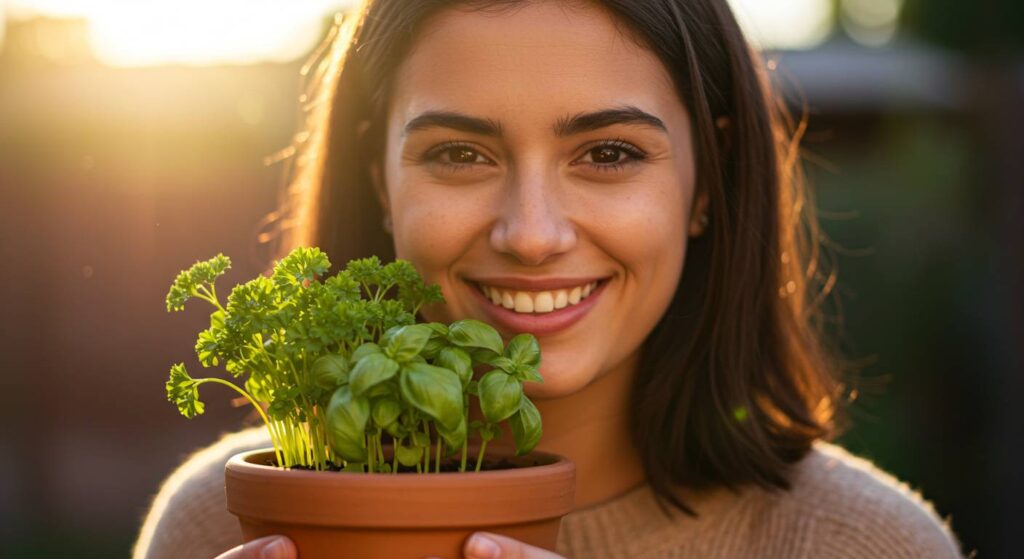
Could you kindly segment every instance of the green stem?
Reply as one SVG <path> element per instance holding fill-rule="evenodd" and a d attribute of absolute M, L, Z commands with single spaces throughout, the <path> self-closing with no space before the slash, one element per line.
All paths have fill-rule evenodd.
<path fill-rule="evenodd" d="M 378 431 L 375 437 L 375 445 L 378 457 L 378 463 L 382 465 L 386 462 L 383 451 L 382 432 Z"/>
<path fill-rule="evenodd" d="M 429 473 L 430 469 L 430 443 L 429 445 L 430 431 L 428 423 L 425 419 L 422 423 L 423 429 L 426 434 L 428 438 L 428 444 L 424 451 L 424 455 L 425 463 L 424 467 L 425 471 Z"/>
<path fill-rule="evenodd" d="M 226 314 L 227 311 L 219 304 L 219 298 L 216 293 L 215 284 L 211 283 L 210 286 L 210 294 L 216 303 L 218 308 Z"/>
<path fill-rule="evenodd" d="M 371 474 L 375 471 L 374 465 L 375 459 L 375 453 L 373 447 L 373 439 L 369 434 L 364 435 L 366 440 L 367 454 L 367 459 L 368 469 Z"/>
<path fill-rule="evenodd" d="M 226 311 L 219 302 L 214 292 L 206 289 L 204 285 L 199 285 L 196 289 L 197 293 L 196 296 L 209 302 L 219 310 L 226 313 Z M 210 288 L 213 288 L 212 284 Z"/>
<path fill-rule="evenodd" d="M 467 464 L 468 446 L 469 439 L 468 436 L 463 442 L 461 454 L 460 472 L 465 472 Z M 469 418 L 469 395 L 465 393 L 463 397 L 464 403 L 464 410 L 463 414 L 465 418 Z"/>
<path fill-rule="evenodd" d="M 209 382 L 220 384 L 227 386 L 244 396 L 255 408 L 261 417 L 264 423 L 273 436 L 275 430 L 271 427 L 271 423 L 265 414 L 262 408 L 248 392 L 229 382 L 218 378 L 206 378 L 196 380 L 196 386 Z M 279 464 L 282 464 L 282 453 L 274 437 L 272 436 L 272 441 L 277 459 Z"/>
<path fill-rule="evenodd" d="M 440 473 L 441 449 L 443 441 L 439 436 L 436 447 L 435 464 L 435 473 Z"/>
<path fill-rule="evenodd" d="M 476 466 L 475 469 L 476 472 L 479 472 L 481 467 L 484 454 L 488 441 L 486 439 L 482 440 L 480 449 L 478 453 Z"/>
<path fill-rule="evenodd" d="M 319 443 L 323 449 L 324 455 L 325 463 L 329 462 L 333 463 L 336 459 L 327 439 L 326 410 L 323 408 L 318 408 L 318 431 Z"/>
<path fill-rule="evenodd" d="M 393 452 L 392 465 L 392 474 L 397 474 L 398 470 L 398 464 L 397 453 L 398 455 L 397 449 L 401 442 L 401 440 L 397 438 L 393 438 L 392 441 Z"/>

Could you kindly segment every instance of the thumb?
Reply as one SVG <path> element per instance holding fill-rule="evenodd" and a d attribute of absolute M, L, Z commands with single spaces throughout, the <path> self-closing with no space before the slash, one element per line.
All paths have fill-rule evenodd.
<path fill-rule="evenodd" d="M 282 536 L 268 536 L 251 541 L 218 555 L 215 559 L 298 559 L 298 553 L 294 544 L 289 538 Z"/>
<path fill-rule="evenodd" d="M 463 550 L 465 559 L 564 559 L 563 557 L 550 551 L 523 543 L 507 536 L 486 532 L 476 532 L 468 539 Z"/>

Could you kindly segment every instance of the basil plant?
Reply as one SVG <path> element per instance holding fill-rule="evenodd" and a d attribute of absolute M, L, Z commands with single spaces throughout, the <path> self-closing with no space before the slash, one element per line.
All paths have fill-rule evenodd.
<path fill-rule="evenodd" d="M 194 350 L 203 367 L 222 366 L 238 383 L 217 377 L 192 379 L 182 362 L 173 366 L 166 387 L 168 399 L 189 419 L 205 411 L 197 389 L 206 382 L 224 385 L 243 395 L 255 408 L 268 428 L 279 466 L 384 473 L 441 471 L 442 457 L 458 463 L 458 471 L 467 471 L 468 437 L 477 432 L 481 441 L 474 468 L 481 469 L 488 441 L 500 436 L 503 421 L 512 429 L 517 455 L 527 454 L 537 445 L 542 433 L 539 411 L 522 390 L 524 381 L 539 382 L 540 349 L 534 336 L 522 333 L 504 344 L 496 329 L 478 320 L 461 320 L 448 324 L 415 322 L 422 305 L 444 301 L 438 286 L 426 286 L 410 262 L 399 260 L 384 265 L 375 257 L 350 261 L 341 272 L 322 280 L 332 264 L 318 248 L 298 248 L 276 263 L 271 277 L 261 276 L 235 287 L 222 305 L 214 284 L 230 267 L 230 260 L 221 254 L 179 273 L 166 298 L 168 311 L 181 311 L 189 299 L 203 299 L 213 306 L 209 327 L 200 333 Z M 476 404 L 481 420 L 469 421 L 470 407 Z M 390 458 L 384 454 L 386 437 L 392 441 Z"/>

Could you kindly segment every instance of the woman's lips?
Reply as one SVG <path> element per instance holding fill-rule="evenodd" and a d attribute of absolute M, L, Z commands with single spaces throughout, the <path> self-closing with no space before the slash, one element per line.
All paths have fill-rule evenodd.
<path fill-rule="evenodd" d="M 472 293 L 489 318 L 488 322 L 509 335 L 521 333 L 529 333 L 539 336 L 552 334 L 568 328 L 583 318 L 596 304 L 598 299 L 603 292 L 608 280 L 601 280 L 588 296 L 576 304 L 544 313 L 519 313 L 495 304 L 483 294 L 478 285 L 473 283 L 468 283 L 469 289 Z"/>

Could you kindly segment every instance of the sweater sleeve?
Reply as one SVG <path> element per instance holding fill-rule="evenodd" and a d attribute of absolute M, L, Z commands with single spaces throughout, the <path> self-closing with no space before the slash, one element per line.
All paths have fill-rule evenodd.
<path fill-rule="evenodd" d="M 224 464 L 235 453 L 271 445 L 264 426 L 227 435 L 214 444 L 192 455 L 162 483 L 144 520 L 142 528 L 133 550 L 133 559 L 165 559 L 186 557 L 198 559 L 209 559 L 243 542 L 237 518 L 227 511 L 224 484 Z"/>
<path fill-rule="evenodd" d="M 853 456 L 837 446 L 818 444 L 819 453 L 803 474 L 817 480 L 805 486 L 828 491 L 807 490 L 802 494 L 805 514 L 812 515 L 816 530 L 811 557 L 846 559 L 864 558 L 895 559 L 914 559 L 918 558 L 951 559 L 963 557 L 960 544 L 949 525 L 921 495 L 902 482 L 863 459 Z"/>

